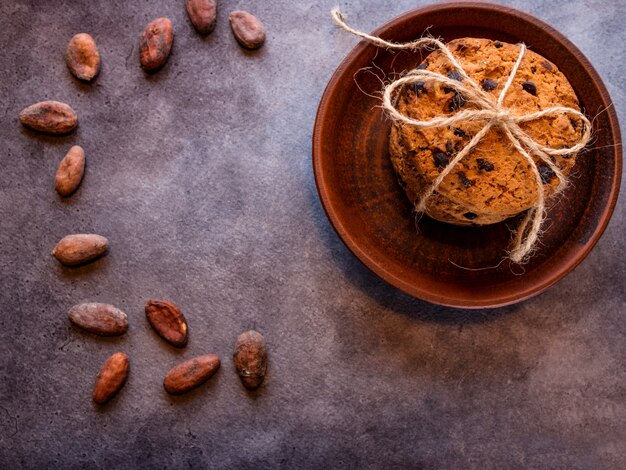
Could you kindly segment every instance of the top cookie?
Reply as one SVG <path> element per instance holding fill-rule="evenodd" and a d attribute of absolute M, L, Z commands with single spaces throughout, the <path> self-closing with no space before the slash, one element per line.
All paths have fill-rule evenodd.
<path fill-rule="evenodd" d="M 426 212 L 432 217 L 445 222 L 463 225 L 496 223 L 534 206 L 537 200 L 537 184 L 531 166 L 515 148 L 499 128 L 492 128 L 480 142 L 447 176 L 428 202 Z M 464 121 L 453 127 L 422 129 L 400 123 L 393 123 L 389 142 L 391 160 L 409 196 L 414 203 L 456 153 L 464 148 L 485 123 Z M 528 49 L 502 104 L 516 114 L 527 114 L 558 105 L 580 110 L 575 93 L 565 77 L 554 64 Z M 519 55 L 519 47 L 508 43 L 476 38 L 463 38 L 449 42 L 447 46 L 471 79 L 496 100 L 502 90 Z M 424 120 L 474 107 L 457 92 L 435 82 L 417 82 L 401 91 L 398 97 L 397 107 L 400 112 L 412 118 Z M 583 125 L 580 119 L 563 114 L 548 116 L 521 124 L 522 129 L 540 144 L 556 148 L 572 147 L 582 137 Z M 443 74 L 458 81 L 463 79 L 440 50 L 431 53 L 419 67 Z M 553 194 L 558 184 L 558 179 L 547 165 L 535 158 L 542 178 L 546 198 Z M 576 155 L 555 156 L 553 161 L 567 176 L 574 165 Z"/>

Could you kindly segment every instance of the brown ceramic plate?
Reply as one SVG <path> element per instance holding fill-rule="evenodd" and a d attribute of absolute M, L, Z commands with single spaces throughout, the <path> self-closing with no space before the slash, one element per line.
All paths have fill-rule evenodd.
<path fill-rule="evenodd" d="M 549 211 L 545 233 L 534 257 L 523 267 L 504 262 L 495 268 L 505 255 L 516 219 L 489 226 L 464 228 L 440 223 L 425 217 L 416 225 L 411 205 L 398 183 L 389 159 L 387 146 L 390 123 L 383 115 L 377 98 L 369 95 L 381 92 L 381 79 L 413 68 L 423 60 L 419 53 L 391 52 L 360 42 L 345 58 L 331 78 L 320 103 L 313 134 L 313 159 L 316 182 L 322 203 L 333 226 L 348 248 L 370 269 L 384 280 L 411 295 L 438 304 L 467 308 L 495 307 L 514 303 L 535 295 L 556 283 L 579 264 L 598 241 L 612 214 L 619 191 L 622 161 L 618 121 L 605 86 L 591 64 L 571 42 L 552 27 L 528 14 L 505 6 L 480 2 L 451 2 L 418 8 L 393 19 L 371 34 L 402 43 L 420 37 L 428 27 L 431 34 L 447 41 L 462 37 L 482 37 L 514 43 L 522 41 L 532 50 L 552 61 L 569 79 L 585 111 L 593 120 L 595 136 L 589 148 L 578 157 L 572 186 Z"/>

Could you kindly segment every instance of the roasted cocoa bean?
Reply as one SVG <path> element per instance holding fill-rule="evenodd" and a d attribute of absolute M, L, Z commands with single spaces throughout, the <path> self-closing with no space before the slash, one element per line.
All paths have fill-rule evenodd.
<path fill-rule="evenodd" d="M 234 11 L 230 13 L 229 17 L 231 28 L 236 39 L 240 44 L 242 46 L 248 49 L 256 49 L 260 47 L 264 44 L 266 37 L 266 32 L 263 24 L 257 17 L 246 11 Z"/>
<path fill-rule="evenodd" d="M 92 333 L 103 336 L 116 336 L 124 334 L 128 328 L 127 314 L 112 305 L 101 303 L 84 303 L 73 306 L 69 311 L 68 317 L 72 324 Z"/>
<path fill-rule="evenodd" d="M 107 250 L 109 246 L 109 242 L 105 237 L 94 234 L 73 234 L 65 237 L 57 244 L 52 253 L 53 256 L 61 263 L 66 266 L 78 266 L 94 260 L 103 255 Z"/>
<path fill-rule="evenodd" d="M 214 30 L 217 19 L 217 12 L 218 0 L 185 0 L 186 9 L 189 17 L 196 31 L 201 34 L 209 34 Z"/>
<path fill-rule="evenodd" d="M 74 130 L 78 124 L 78 119 L 76 114 L 70 106 L 64 103 L 56 101 L 43 101 L 34 104 L 22 110 L 19 116 L 19 120 L 24 126 L 37 131 L 55 135 L 66 134 Z"/>
<path fill-rule="evenodd" d="M 261 334 L 255 331 L 248 331 L 240 335 L 236 341 L 234 354 L 233 356 L 235 367 L 244 387 L 250 390 L 256 390 L 262 383 L 266 374 L 267 366 L 267 352 L 264 338 Z"/>
<path fill-rule="evenodd" d="M 172 345 L 179 348 L 185 347 L 188 341 L 188 328 L 185 317 L 177 306 L 172 302 L 165 300 L 149 300 L 145 305 L 145 312 L 148 321 L 155 331 L 164 339 Z"/>
<path fill-rule="evenodd" d="M 218 356 L 213 354 L 209 354 L 193 358 L 178 365 L 171 369 L 166 376 L 164 382 L 164 388 L 169 394 L 176 395 L 183 394 L 203 384 L 216 373 L 220 366 L 220 360 Z"/>
<path fill-rule="evenodd" d="M 85 154 L 83 149 L 79 146 L 73 146 L 59 164 L 55 178 L 55 188 L 59 195 L 63 197 L 67 197 L 74 193 L 81 183 L 84 174 L 85 162 Z"/>
<path fill-rule="evenodd" d="M 74 36 L 68 44 L 65 55 L 66 63 L 71 73 L 77 78 L 84 81 L 91 81 L 98 75 L 100 68 L 100 55 L 94 40 L 88 33 L 79 33 Z"/>
<path fill-rule="evenodd" d="M 167 18 L 158 18 L 149 23 L 142 34 L 140 40 L 140 46 L 139 50 L 141 67 L 148 72 L 154 72 L 160 69 L 167 61 L 171 51 L 174 37 L 172 22 Z"/>
<path fill-rule="evenodd" d="M 127 355 L 122 352 L 118 352 L 109 357 L 102 366 L 96 380 L 92 395 L 93 401 L 99 405 L 103 405 L 112 399 L 121 389 L 124 385 L 127 379 L 129 371 L 129 359 Z"/>

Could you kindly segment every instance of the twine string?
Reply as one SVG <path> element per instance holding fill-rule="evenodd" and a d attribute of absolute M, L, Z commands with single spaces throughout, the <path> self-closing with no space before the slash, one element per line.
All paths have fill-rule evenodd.
<path fill-rule="evenodd" d="M 464 80 L 459 81 L 436 72 L 416 69 L 386 86 L 383 93 L 383 107 L 392 120 L 422 129 L 452 126 L 465 121 L 481 121 L 486 123 L 470 141 L 441 171 L 438 176 L 420 196 L 416 208 L 417 212 L 425 212 L 427 202 L 446 177 L 480 142 L 493 127 L 501 128 L 515 148 L 529 164 L 532 170 L 537 188 L 537 198 L 534 206 L 528 209 L 513 237 L 513 246 L 508 256 L 515 264 L 526 261 L 538 238 L 545 213 L 545 197 L 541 175 L 533 155 L 550 168 L 559 181 L 555 194 L 561 192 L 567 184 L 567 179 L 560 169 L 552 162 L 551 157 L 576 153 L 583 149 L 591 137 L 591 123 L 579 110 L 562 106 L 555 106 L 531 113 L 519 115 L 503 105 L 507 93 L 511 87 L 526 51 L 526 45 L 519 43 L 519 55 L 496 101 L 471 79 L 445 44 L 433 37 L 425 37 L 406 43 L 395 43 L 356 30 L 347 25 L 344 16 L 337 7 L 331 11 L 332 18 L 339 27 L 379 47 L 395 50 L 439 49 Z M 461 94 L 465 101 L 472 104 L 473 108 L 459 111 L 454 114 L 445 114 L 426 120 L 415 119 L 400 112 L 396 106 L 400 89 L 415 82 L 437 82 Z M 573 146 L 559 149 L 541 145 L 521 128 L 520 124 L 544 117 L 565 114 L 579 118 L 583 123 L 583 133 L 579 141 Z"/>

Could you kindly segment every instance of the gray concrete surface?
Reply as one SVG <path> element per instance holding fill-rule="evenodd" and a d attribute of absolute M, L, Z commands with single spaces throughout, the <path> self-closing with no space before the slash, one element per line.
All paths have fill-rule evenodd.
<path fill-rule="evenodd" d="M 312 126 L 319 99 L 331 73 L 357 40 L 334 29 L 327 12 L 336 2 L 222 0 L 216 32 L 204 39 L 193 31 L 180 1 L 13 1 L 0 3 L 1 176 L 0 180 L 0 468 L 527 468 L 626 469 L 626 266 L 626 211 L 622 197 L 603 239 L 581 266 L 555 287 L 528 302 L 497 310 L 469 312 L 439 307 L 410 298 L 376 278 L 347 251 L 328 223 L 315 190 L 310 153 Z M 537 15 L 567 34 L 595 65 L 608 86 L 622 122 L 626 122 L 625 42 L 623 34 L 624 0 L 520 1 L 506 2 Z M 254 327 L 267 336 L 271 366 L 265 386 L 255 395 L 243 391 L 229 357 L 237 334 Z M 114 303 L 130 315 L 130 332 L 121 339 L 100 340 L 70 328 L 65 314 L 69 307 L 84 300 Z M 79 113 L 81 125 L 77 133 L 63 138 L 42 137 L 21 128 L 16 117 L 23 107 L 44 98 L 69 102 Z M 208 352 L 223 356 L 223 367 L 207 386 L 184 397 L 169 398 L 161 386 L 164 373 L 181 359 Z M 190 344 L 184 352 L 169 348 L 151 331 L 142 313 L 145 300 L 167 297 L 180 304 L 190 324 Z M 176 35 L 172 58 L 159 74 L 146 77 L 137 64 L 138 36 L 148 21 L 161 15 L 172 18 Z M 73 232 L 95 232 L 107 236 L 113 245 L 108 257 L 80 269 L 62 269 L 48 254 L 60 237 Z M 95 409 L 90 400 L 92 382 L 103 360 L 118 349 L 130 354 L 132 374 L 123 393 L 104 410 Z M 62 58 L 69 37 L 82 30 L 94 35 L 104 60 L 102 74 L 93 85 L 80 84 L 69 75 Z M 52 189 L 55 168 L 71 144 L 83 145 L 88 159 L 86 178 L 76 196 L 62 202 Z M 232 38 L 227 20 L 229 10 L 251 9 L 268 25 L 268 43 L 258 53 L 245 53 Z M 367 30 L 425 1 L 341 1 L 354 24 Z"/>

